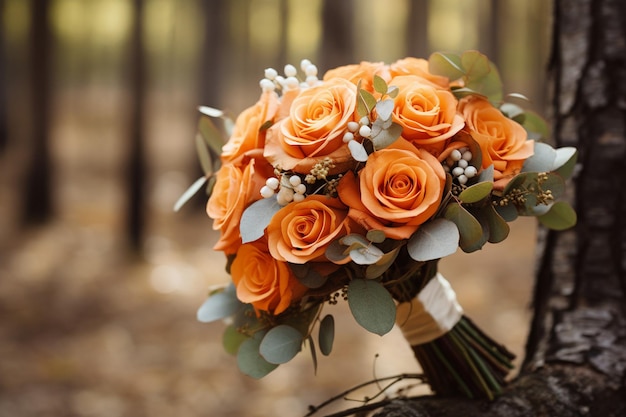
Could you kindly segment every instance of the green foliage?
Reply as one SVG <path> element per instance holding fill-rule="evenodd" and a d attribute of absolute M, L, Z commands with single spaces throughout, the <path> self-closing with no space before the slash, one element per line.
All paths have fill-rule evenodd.
<path fill-rule="evenodd" d="M 325 284 L 327 280 L 327 277 L 322 275 L 313 268 L 311 266 L 309 263 L 301 264 L 296 264 L 290 263 L 289 265 L 294 274 L 300 283 L 310 288 L 318 288 Z"/>
<path fill-rule="evenodd" d="M 259 351 L 262 357 L 268 362 L 272 364 L 281 364 L 290 361 L 300 351 L 303 340 L 303 335 L 296 328 L 282 324 L 271 328 L 265 335 L 259 346 Z"/>
<path fill-rule="evenodd" d="M 206 323 L 225 318 L 234 314 L 244 305 L 237 299 L 236 292 L 234 285 L 230 284 L 223 290 L 210 295 L 197 311 L 197 320 Z"/>
<path fill-rule="evenodd" d="M 444 215 L 445 218 L 455 223 L 458 229 L 460 235 L 459 246 L 464 252 L 469 253 L 481 249 L 487 240 L 483 232 L 483 229 L 481 223 L 461 205 L 456 203 L 450 203 L 446 208 Z"/>
<path fill-rule="evenodd" d="M 173 209 L 175 212 L 179 211 L 182 206 L 192 198 L 203 186 L 207 181 L 207 177 L 204 176 L 197 179 L 179 198 L 174 205 Z"/>
<path fill-rule="evenodd" d="M 226 352 L 233 355 L 237 354 L 239 348 L 244 341 L 248 339 L 248 336 L 239 331 L 236 326 L 232 325 L 228 325 L 223 334 L 222 340 L 222 344 Z"/>
<path fill-rule="evenodd" d="M 462 80 L 464 87 L 452 90 L 458 98 L 470 94 L 479 94 L 485 96 L 493 103 L 499 104 L 502 100 L 503 96 L 502 89 L 502 82 L 498 71 L 495 65 L 484 55 L 477 51 L 469 50 L 461 54 L 434 52 L 429 58 L 429 69 L 431 73 L 447 77 L 452 81 Z"/>
<path fill-rule="evenodd" d="M 397 257 L 400 249 L 400 246 L 384 254 L 378 261 L 373 264 L 367 266 L 365 273 L 365 278 L 370 279 L 374 279 L 379 277 L 390 268 L 393 263 Z"/>
<path fill-rule="evenodd" d="M 329 314 L 324 317 L 321 321 L 319 327 L 319 335 L 318 339 L 319 345 L 320 350 L 323 355 L 328 356 L 332 352 L 333 342 L 334 344 L 335 326 L 334 317 Z"/>
<path fill-rule="evenodd" d="M 264 231 L 271 220 L 275 213 L 279 211 L 281 207 L 278 203 L 275 195 L 272 197 L 259 200 L 253 203 L 245 209 L 242 215 L 240 223 L 240 232 L 243 243 L 253 242 L 264 235 Z"/>
<path fill-rule="evenodd" d="M 352 156 L 356 161 L 362 162 L 366 162 L 368 158 L 368 154 L 363 144 L 355 140 L 348 141 L 348 146 Z"/>
<path fill-rule="evenodd" d="M 444 218 L 438 218 L 423 225 L 412 235 L 407 244 L 407 250 L 412 259 L 418 261 L 426 261 L 443 258 L 456 252 L 459 245 L 459 231 L 456 225 L 451 221 Z"/>
<path fill-rule="evenodd" d="M 510 231 L 510 227 L 501 215 L 496 210 L 492 204 L 485 204 L 480 210 L 478 214 L 478 219 L 484 230 L 488 230 L 488 242 L 493 243 L 498 243 L 506 239 Z"/>
<path fill-rule="evenodd" d="M 577 216 L 575 211 L 567 202 L 555 202 L 550 208 L 548 212 L 538 217 L 538 220 L 545 226 L 554 230 L 565 230 L 574 226 L 577 221 Z"/>
<path fill-rule="evenodd" d="M 237 353 L 237 363 L 241 372 L 254 378 L 259 379 L 264 377 L 278 367 L 278 365 L 270 363 L 263 358 L 260 353 L 260 344 L 266 332 L 257 332 L 254 336 L 247 339 L 241 344 Z"/>
<path fill-rule="evenodd" d="M 575 168 L 577 161 L 578 154 L 576 148 L 570 147 L 564 147 L 556 149 L 556 156 L 552 170 L 563 178 L 565 179 L 569 178 L 572 174 Z"/>
<path fill-rule="evenodd" d="M 463 203 L 475 203 L 480 201 L 490 196 L 491 192 L 493 188 L 493 182 L 489 181 L 485 181 L 483 182 L 479 182 L 469 187 L 468 187 L 459 194 L 459 200 Z"/>
<path fill-rule="evenodd" d="M 356 320 L 362 327 L 371 332 L 382 336 L 391 330 L 395 322 L 396 308 L 392 297 L 382 284 L 374 280 L 360 279 L 353 279 L 348 286 L 348 302 L 350 310 Z"/>

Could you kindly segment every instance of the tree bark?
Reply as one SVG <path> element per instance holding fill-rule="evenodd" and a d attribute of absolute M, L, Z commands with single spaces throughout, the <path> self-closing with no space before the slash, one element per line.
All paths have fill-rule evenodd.
<path fill-rule="evenodd" d="M 527 344 L 526 358 L 520 374 L 494 402 L 426 397 L 413 400 L 399 400 L 384 408 L 377 417 L 454 416 L 626 416 L 626 218 L 626 175 L 621 171 L 626 151 L 626 4 L 618 0 L 555 0 L 553 44 L 549 75 L 552 92 L 551 110 L 554 123 L 554 137 L 556 146 L 574 146 L 578 148 L 580 168 L 570 185 L 571 199 L 578 212 L 578 224 L 574 229 L 564 232 L 544 232 L 534 297 L 534 316 Z"/>
<path fill-rule="evenodd" d="M 320 61 L 320 68 L 328 69 L 351 63 L 354 52 L 353 16 L 354 4 L 353 0 L 345 0 L 341 1 L 331 0 L 323 0 L 322 16 L 323 34 Z"/>

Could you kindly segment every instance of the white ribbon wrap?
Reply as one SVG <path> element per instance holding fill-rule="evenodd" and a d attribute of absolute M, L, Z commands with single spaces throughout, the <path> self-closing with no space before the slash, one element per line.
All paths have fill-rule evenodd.
<path fill-rule="evenodd" d="M 438 272 L 411 302 L 400 303 L 397 307 L 396 322 L 401 329 L 404 336 L 411 346 L 414 346 L 430 342 L 440 337 L 452 329 L 459 321 L 463 314 L 463 309 L 457 301 L 455 293 L 448 281 Z"/>

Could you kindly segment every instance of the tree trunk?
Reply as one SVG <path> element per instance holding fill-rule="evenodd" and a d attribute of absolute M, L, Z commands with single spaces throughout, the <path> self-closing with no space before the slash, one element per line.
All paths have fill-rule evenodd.
<path fill-rule="evenodd" d="M 142 245 L 142 239 L 145 227 L 145 171 L 144 120 L 145 94 L 146 87 L 145 52 L 143 46 L 143 20 L 144 0 L 133 0 L 134 19 L 131 37 L 130 58 L 130 81 L 131 97 L 130 120 L 130 146 L 127 167 L 127 195 L 128 207 L 126 223 L 126 230 L 132 249 L 139 251 Z"/>
<path fill-rule="evenodd" d="M 7 57 L 5 43 L 4 31 L 0 31 L 0 156 L 5 150 L 8 143 L 8 120 L 7 115 L 8 111 L 7 106 L 7 72 L 6 67 L 8 62 Z M 0 0 L 0 21 L 4 21 L 4 1 Z"/>
<path fill-rule="evenodd" d="M 51 161 L 49 143 L 50 113 L 50 79 L 52 72 L 50 66 L 50 57 L 52 46 L 52 37 L 49 20 L 49 2 L 45 0 L 36 0 L 31 3 L 31 29 L 29 67 L 31 83 L 30 106 L 32 119 L 32 134 L 31 151 L 25 178 L 22 213 L 22 223 L 26 225 L 40 224 L 50 219 L 53 209 L 52 204 L 51 181 Z"/>
<path fill-rule="evenodd" d="M 354 54 L 353 15 L 354 5 L 353 0 L 344 0 L 340 1 L 332 0 L 323 0 L 322 16 L 323 36 L 321 49 L 320 64 L 319 66 L 325 70 L 350 63 Z"/>
<path fill-rule="evenodd" d="M 576 146 L 579 151 L 580 171 L 574 179 L 572 198 L 578 213 L 578 225 L 571 231 L 545 233 L 534 298 L 534 316 L 528 341 L 526 359 L 519 377 L 513 381 L 502 396 L 491 402 L 426 397 L 415 400 L 396 401 L 379 413 L 379 417 L 406 416 L 619 416 L 626 415 L 626 224 L 626 175 L 621 171 L 626 151 L 626 3 L 619 0 L 555 0 L 554 39 L 550 70 L 555 141 L 557 146 Z"/>

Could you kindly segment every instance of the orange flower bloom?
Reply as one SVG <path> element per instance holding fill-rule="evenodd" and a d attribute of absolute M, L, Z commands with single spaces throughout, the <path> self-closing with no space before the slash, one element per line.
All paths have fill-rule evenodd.
<path fill-rule="evenodd" d="M 208 216 L 214 220 L 212 229 L 221 231 L 220 238 L 213 249 L 223 251 L 227 254 L 235 254 L 241 243 L 239 225 L 242 214 L 247 206 L 261 198 L 260 190 L 269 176 L 273 175 L 273 168 L 262 159 L 260 149 L 241 156 L 232 163 L 225 163 L 217 173 L 215 186 L 206 206 Z"/>
<path fill-rule="evenodd" d="M 370 155 L 364 168 L 360 171 L 357 178 L 352 172 L 346 173 L 339 183 L 338 188 L 339 197 L 350 208 L 349 216 L 367 230 L 382 230 L 389 239 L 407 239 L 416 231 L 419 226 L 435 214 L 440 204 L 445 184 L 445 172 L 439 161 L 425 150 L 418 149 L 401 137 L 392 145 Z"/>
<path fill-rule="evenodd" d="M 236 287 L 237 297 L 242 302 L 252 304 L 256 310 L 266 311 L 276 315 L 286 310 L 294 301 L 298 301 L 306 292 L 307 288 L 298 282 L 287 263 L 281 262 L 273 258 L 269 252 L 265 238 L 241 245 L 231 266 L 231 276 Z"/>
<path fill-rule="evenodd" d="M 519 173 L 525 160 L 534 154 L 534 140 L 527 140 L 527 134 L 524 128 L 514 121 L 506 117 L 486 99 L 478 96 L 469 96 L 462 99 L 459 104 L 459 110 L 465 118 L 466 126 L 474 140 L 480 145 L 482 153 L 482 169 L 494 164 L 494 171 L 495 187 L 501 190 L 512 177 Z"/>
<path fill-rule="evenodd" d="M 363 61 L 359 64 L 354 64 L 342 66 L 327 71 L 324 75 L 323 80 L 327 81 L 334 78 L 341 78 L 349 81 L 356 85 L 361 81 L 361 88 L 374 94 L 373 81 L 374 75 L 378 75 L 386 81 L 390 79 L 387 66 L 380 62 L 375 63 L 366 61 Z"/>
<path fill-rule="evenodd" d="M 254 149 L 263 148 L 265 144 L 266 131 L 260 131 L 261 126 L 268 121 L 274 120 L 279 106 L 277 93 L 273 92 L 264 92 L 257 103 L 243 111 L 236 119 L 232 134 L 227 143 L 223 146 L 221 155 L 222 161 L 227 162 L 232 161 L 244 153 Z"/>
<path fill-rule="evenodd" d="M 403 127 L 402 136 L 419 148 L 423 148 L 437 157 L 443 150 L 448 139 L 461 130 L 464 125 L 463 119 L 456 111 L 457 101 L 451 92 L 435 88 L 431 83 L 425 83 L 423 79 L 415 75 L 399 76 L 392 79 L 391 84 L 399 88 L 399 92 L 394 101 L 393 120 Z"/>
<path fill-rule="evenodd" d="M 431 74 L 429 71 L 429 65 L 427 60 L 419 58 L 410 57 L 398 60 L 389 66 L 390 75 L 393 77 L 404 75 L 413 75 L 418 76 L 437 86 L 442 89 L 449 90 L 450 84 L 447 77 Z"/>
<path fill-rule="evenodd" d="M 350 232 L 347 221 L 348 210 L 338 199 L 320 195 L 310 195 L 302 201 L 288 204 L 275 214 L 267 228 L 267 232 L 270 251 L 273 257 L 279 260 L 299 264 L 303 264 L 310 261 L 327 261 L 324 255 L 326 249 L 333 240 Z"/>
<path fill-rule="evenodd" d="M 313 166 L 317 163 L 328 157 L 336 164 L 335 169 L 328 174 L 338 173 L 345 170 L 352 161 L 350 151 L 343 141 L 343 135 L 346 131 L 348 122 L 355 119 L 356 89 L 349 81 L 339 78 L 334 78 L 315 87 L 302 90 L 294 100 L 291 106 L 289 116 L 270 128 L 267 133 L 264 156 L 274 167 L 284 170 L 291 170 L 299 173 L 308 174 Z"/>

